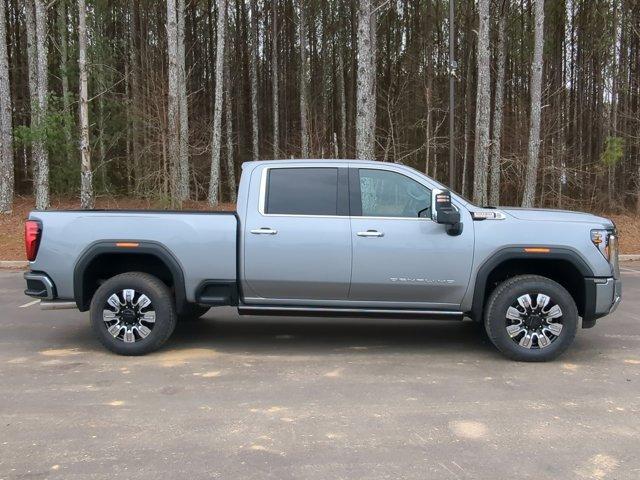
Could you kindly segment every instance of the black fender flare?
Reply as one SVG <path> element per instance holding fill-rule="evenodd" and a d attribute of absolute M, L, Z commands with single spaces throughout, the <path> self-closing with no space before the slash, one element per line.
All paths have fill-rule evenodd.
<path fill-rule="evenodd" d="M 572 249 L 565 247 L 527 245 L 525 246 L 516 246 L 504 248 L 499 250 L 490 256 L 480 267 L 476 276 L 471 309 L 471 317 L 477 321 L 482 321 L 485 299 L 485 294 L 488 278 L 492 271 L 501 264 L 507 261 L 524 259 L 522 260 L 562 260 L 571 263 L 584 278 L 594 277 L 593 271 L 580 253 Z M 535 248 L 542 249 L 545 251 L 532 252 L 528 252 L 524 249 Z"/>
<path fill-rule="evenodd" d="M 175 256 L 167 247 L 160 242 L 145 240 L 127 239 L 129 240 L 120 240 L 98 241 L 91 244 L 82 252 L 75 263 L 73 277 L 74 299 L 79 310 L 84 311 L 89 310 L 90 299 L 86 298 L 83 285 L 86 269 L 94 259 L 103 254 L 145 254 L 154 256 L 164 263 L 170 271 L 173 278 L 177 313 L 182 311 L 186 301 L 186 293 L 183 269 Z"/>

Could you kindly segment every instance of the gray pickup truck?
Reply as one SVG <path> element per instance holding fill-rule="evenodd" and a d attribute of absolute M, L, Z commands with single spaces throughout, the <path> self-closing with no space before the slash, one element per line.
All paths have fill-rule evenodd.
<path fill-rule="evenodd" d="M 343 160 L 252 161 L 243 165 L 236 212 L 100 211 L 31 211 L 25 226 L 25 243 L 31 270 L 25 274 L 27 295 L 41 299 L 43 309 L 72 308 L 90 312 L 92 327 L 104 346 L 117 354 L 141 355 L 159 348 L 170 336 L 178 320 L 201 317 L 212 306 L 235 306 L 240 314 L 316 316 L 373 316 L 436 319 L 471 319 L 484 327 L 493 344 L 510 359 L 542 362 L 556 357 L 572 343 L 580 324 L 587 329 L 618 306 L 621 296 L 616 227 L 610 220 L 585 213 L 536 209 L 478 207 L 417 171 L 399 164 Z"/>

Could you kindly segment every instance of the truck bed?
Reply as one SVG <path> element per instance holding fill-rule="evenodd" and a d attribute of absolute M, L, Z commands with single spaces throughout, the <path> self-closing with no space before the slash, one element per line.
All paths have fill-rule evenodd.
<path fill-rule="evenodd" d="M 98 242 L 152 242 L 159 245 L 175 258 L 184 273 L 184 283 L 187 301 L 193 302 L 196 289 L 203 281 L 213 279 L 229 281 L 235 281 L 237 277 L 237 240 L 238 220 L 235 212 L 214 212 L 103 210 L 81 210 L 77 211 L 33 211 L 29 216 L 29 220 L 38 220 L 43 228 L 40 246 L 36 260 L 30 264 L 31 271 L 45 271 L 55 283 L 58 299 L 74 299 L 74 267 L 85 252 Z"/>

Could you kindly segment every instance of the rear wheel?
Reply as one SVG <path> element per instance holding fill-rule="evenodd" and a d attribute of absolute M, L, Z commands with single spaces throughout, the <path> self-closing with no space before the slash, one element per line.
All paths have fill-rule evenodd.
<path fill-rule="evenodd" d="M 131 272 L 112 277 L 100 286 L 92 298 L 90 310 L 92 326 L 102 344 L 108 349 L 120 355 L 141 355 L 157 350 L 169 337 L 175 328 L 176 315 L 172 297 L 168 287 L 153 275 L 137 272 Z"/>
<path fill-rule="evenodd" d="M 574 340 L 578 325 L 578 312 L 574 300 L 563 286 L 547 278 L 534 275 L 526 275 L 512 278 L 499 285 L 490 296 L 485 312 L 485 327 L 488 335 L 494 345 L 504 354 L 510 358 L 520 361 L 547 361 L 555 358 L 565 351 Z"/>

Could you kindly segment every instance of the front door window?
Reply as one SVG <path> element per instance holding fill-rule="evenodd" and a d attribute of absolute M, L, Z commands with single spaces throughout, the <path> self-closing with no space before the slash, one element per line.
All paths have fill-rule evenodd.
<path fill-rule="evenodd" d="M 392 171 L 369 169 L 359 169 L 359 183 L 361 196 L 362 216 L 371 217 L 387 217 L 414 218 L 425 215 L 430 207 L 431 197 L 431 192 L 427 187 L 404 175 Z"/>

